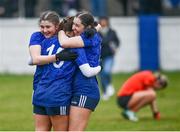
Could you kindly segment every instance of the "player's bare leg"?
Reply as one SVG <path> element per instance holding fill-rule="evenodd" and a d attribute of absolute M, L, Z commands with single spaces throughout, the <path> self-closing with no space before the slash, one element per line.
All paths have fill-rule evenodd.
<path fill-rule="evenodd" d="M 35 131 L 50 131 L 52 126 L 49 116 L 45 115 L 34 114 L 35 124 Z"/>
<path fill-rule="evenodd" d="M 87 126 L 89 119 L 90 116 L 92 111 L 88 109 L 74 106 L 71 106 L 70 110 L 69 125 L 69 129 L 67 130 L 72 131 L 84 131 Z"/>
<path fill-rule="evenodd" d="M 56 115 L 54 116 L 50 116 L 53 128 L 54 131 L 67 131 L 68 129 L 69 116 L 65 116 L 64 114 L 64 116 L 60 115 Z"/>
<path fill-rule="evenodd" d="M 128 104 L 128 108 L 133 111 L 135 112 L 139 110 L 141 108 L 148 104 L 149 104 L 153 101 L 155 100 L 156 96 L 156 94 L 154 90 L 150 89 L 147 90 L 134 93 L 130 100 Z"/>

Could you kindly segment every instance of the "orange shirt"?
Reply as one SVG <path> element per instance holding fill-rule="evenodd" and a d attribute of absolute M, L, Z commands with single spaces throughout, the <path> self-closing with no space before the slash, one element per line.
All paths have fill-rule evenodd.
<path fill-rule="evenodd" d="M 145 71 L 143 71 L 136 73 L 132 76 L 124 83 L 120 89 L 117 94 L 118 98 L 120 96 L 124 96 L 131 95 L 136 92 L 139 91 L 141 91 L 147 89 L 148 87 L 152 87 L 155 81 L 155 77 L 151 71 L 147 70 Z"/>

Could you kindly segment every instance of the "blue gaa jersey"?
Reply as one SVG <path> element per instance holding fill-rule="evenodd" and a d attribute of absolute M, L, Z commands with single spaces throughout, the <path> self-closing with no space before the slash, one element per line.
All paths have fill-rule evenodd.
<path fill-rule="evenodd" d="M 89 78 L 84 76 L 79 69 L 77 69 L 75 74 L 73 82 L 73 95 L 84 95 L 95 99 L 99 99 L 100 97 L 100 95 L 97 81 L 96 77 L 91 77 Z M 95 67 L 99 65 L 100 63 L 101 45 L 102 40 L 101 36 L 97 33 L 91 38 L 86 38 L 86 37 L 83 32 L 81 35 L 81 36 L 85 45 L 85 51 L 88 62 L 89 63 L 91 67 Z"/>
<path fill-rule="evenodd" d="M 40 32 L 34 32 L 31 36 L 29 44 L 29 46 L 36 45 L 40 45 L 41 47 L 42 42 L 45 38 L 43 34 Z M 38 82 L 39 82 L 42 76 L 43 69 L 43 65 L 39 66 L 41 65 L 37 65 L 36 68 L 36 70 L 34 74 L 33 83 L 33 89 L 36 90 Z"/>
<path fill-rule="evenodd" d="M 77 53 L 78 55 L 77 60 L 76 58 L 75 62 L 78 67 L 86 63 L 88 63 L 88 62 L 84 48 L 73 48 L 72 51 Z"/>
<path fill-rule="evenodd" d="M 76 62 L 70 61 L 60 61 L 48 64 L 48 66 L 44 69 L 45 71 L 37 87 L 37 89 L 34 93 L 33 100 L 33 104 L 36 105 L 48 107 L 67 106 L 69 107 L 72 94 L 72 85 L 73 77 L 74 73 L 77 68 L 77 66 L 85 63 L 87 63 L 87 61 L 85 53 L 83 49 L 79 48 L 80 49 L 72 49 L 72 50 L 77 52 L 79 57 L 76 60 L 77 65 L 74 63 Z M 50 55 L 55 54 L 63 50 L 62 46 L 61 48 L 57 36 L 47 39 L 45 39 L 42 43 L 42 55 Z"/>

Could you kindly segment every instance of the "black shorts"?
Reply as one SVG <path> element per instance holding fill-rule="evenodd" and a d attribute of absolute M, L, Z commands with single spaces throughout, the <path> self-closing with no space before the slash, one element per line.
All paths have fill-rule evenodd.
<path fill-rule="evenodd" d="M 33 112 L 34 114 L 47 115 L 51 116 L 56 115 L 69 115 L 69 106 L 65 106 L 53 107 L 46 107 L 34 105 L 33 108 Z"/>
<path fill-rule="evenodd" d="M 128 103 L 132 96 L 133 95 L 128 95 L 130 96 L 121 96 L 117 98 L 117 100 L 118 106 L 122 107 L 124 109 L 128 109 Z"/>
<path fill-rule="evenodd" d="M 94 111 L 99 101 L 99 99 L 94 99 L 90 97 L 83 95 L 75 95 L 71 100 L 71 105 L 74 106 L 80 107 L 88 109 L 92 111 Z"/>

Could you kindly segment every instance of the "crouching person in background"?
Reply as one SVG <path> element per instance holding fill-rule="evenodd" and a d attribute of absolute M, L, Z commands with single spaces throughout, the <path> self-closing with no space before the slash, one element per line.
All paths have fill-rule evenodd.
<path fill-rule="evenodd" d="M 120 89 L 117 94 L 117 98 L 118 106 L 124 109 L 124 110 L 122 113 L 123 117 L 131 121 L 138 121 L 138 117 L 136 116 L 136 112 L 137 112 L 142 108 L 145 106 L 150 105 L 153 115 L 154 119 L 160 119 L 160 113 L 157 107 L 156 100 L 156 90 L 164 89 L 167 85 L 167 80 L 166 76 L 159 73 L 153 73 L 152 71 L 146 70 L 148 71 L 141 71 L 133 75 L 124 83 Z"/>

